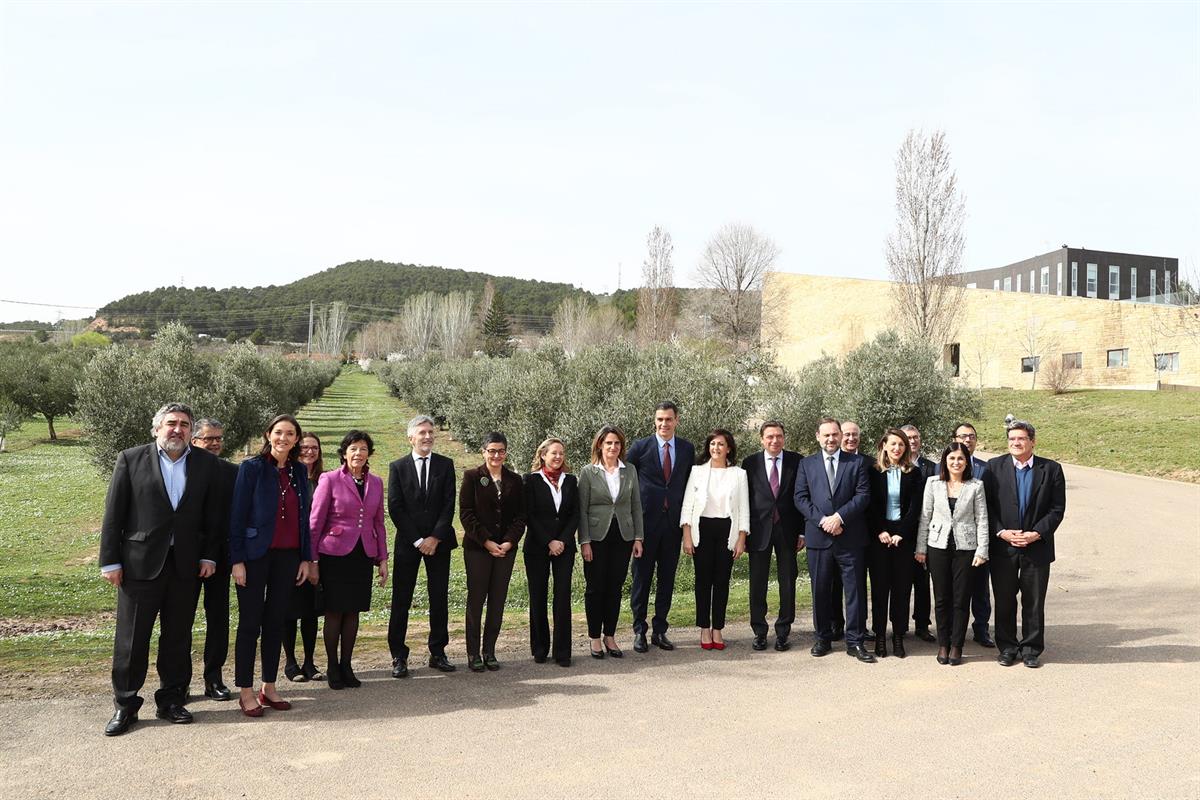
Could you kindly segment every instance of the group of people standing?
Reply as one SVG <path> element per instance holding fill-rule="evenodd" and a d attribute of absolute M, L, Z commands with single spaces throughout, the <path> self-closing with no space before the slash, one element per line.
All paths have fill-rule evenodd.
<path fill-rule="evenodd" d="M 1033 456 L 1034 428 L 1020 421 L 1008 429 L 1009 454 L 985 463 L 973 457 L 975 429 L 966 423 L 934 464 L 920 457 L 920 435 L 913 427 L 887 429 L 873 455 L 858 454 L 859 426 L 831 418 L 821 419 L 816 434 L 819 451 L 807 457 L 787 449 L 784 424 L 771 420 L 760 425 L 762 451 L 737 462 L 737 444 L 730 430 L 714 429 L 706 437 L 700 452 L 676 433 L 680 409 L 665 401 L 654 412 L 654 434 L 629 444 L 619 427 L 604 425 L 593 439 L 590 462 L 574 474 L 563 441 L 550 436 L 537 448 L 531 467 L 521 476 L 507 465 L 508 441 L 501 432 L 483 438 L 482 465 L 464 472 L 457 492 L 453 461 L 433 451 L 437 427 L 429 416 L 414 417 L 407 429 L 412 453 L 391 463 L 386 491 L 386 513 L 395 529 L 389 638 L 393 677 L 409 675 L 407 626 L 420 566 L 425 564 L 431 669 L 454 673 L 447 656 L 451 552 L 459 543 L 452 524 L 457 500 L 466 578 L 466 666 L 476 673 L 501 667 L 495 652 L 518 546 L 521 546 L 530 595 L 530 646 L 535 661 L 571 666 L 571 584 L 577 549 L 583 563 L 590 656 L 597 659 L 624 657 L 615 635 L 630 566 L 634 651 L 674 650 L 668 622 L 680 554 L 694 559 L 697 629 L 703 650 L 722 650 L 733 562 L 749 552 L 752 649 L 765 650 L 768 646 L 767 592 L 774 553 L 779 587 L 775 650 L 787 651 L 796 613 L 797 552 L 808 548 L 816 656 L 824 656 L 844 637 L 848 654 L 868 663 L 888 654 L 886 624 L 892 622 L 892 653 L 904 658 L 910 597 L 915 586 L 917 634 L 930 639 L 928 581 L 932 580 L 939 664 L 959 664 L 972 601 L 976 612 L 975 640 L 990 646 L 987 568 L 996 597 L 996 644 L 1001 664 L 1037 667 L 1044 644 L 1044 602 L 1054 535 L 1065 509 L 1065 482 L 1056 462 Z M 156 715 L 177 724 L 193 721 L 184 706 L 191 677 L 191 626 L 202 591 L 207 629 L 204 649 L 204 693 L 213 699 L 231 700 L 221 673 L 229 651 L 229 585 L 232 576 L 240 614 L 235 638 L 235 684 L 242 714 L 254 717 L 292 707 L 276 689 L 281 650 L 286 654 L 284 673 L 292 682 L 325 679 L 333 690 L 360 686 L 352 662 L 361 612 L 369 610 L 373 582 L 386 586 L 389 561 L 383 480 L 371 472 L 372 436 L 354 429 L 339 444 L 340 467 L 325 472 L 321 441 L 290 415 L 275 416 L 265 430 L 259 453 L 236 466 L 222 460 L 223 425 L 212 419 L 195 420 L 187 405 L 168 403 L 153 418 L 154 442 L 124 451 L 118 457 L 107 499 L 99 552 L 102 576 L 119 589 L 112 676 L 116 709 L 105 735 L 121 735 L 136 721 L 148 667 L 150 638 L 157 617 L 160 629 Z M 327 667 L 323 674 L 314 660 L 321 615 Z M 870 577 L 871 631 L 867 630 L 867 577 Z M 255 660 L 261 661 L 261 687 L 254 691 Z M 1022 630 L 1017 638 L 1017 595 L 1021 596 Z"/>

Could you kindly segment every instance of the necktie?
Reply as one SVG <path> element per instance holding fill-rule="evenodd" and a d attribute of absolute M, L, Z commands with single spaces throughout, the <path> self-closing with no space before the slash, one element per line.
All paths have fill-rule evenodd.
<path fill-rule="evenodd" d="M 771 458 L 772 464 L 769 479 L 769 484 L 774 497 L 777 499 L 779 494 L 780 482 L 778 467 L 778 456 Z M 779 522 L 780 515 L 777 507 L 773 507 L 772 522 Z"/>
<path fill-rule="evenodd" d="M 835 478 L 834 457 L 831 455 L 827 457 L 827 474 L 831 497 L 834 491 Z"/>
<path fill-rule="evenodd" d="M 669 485 L 672 471 L 672 467 L 670 449 L 669 443 L 663 445 L 662 468 L 663 468 L 664 484 Z M 664 496 L 663 508 L 667 509 L 669 505 L 668 498 Z"/>
<path fill-rule="evenodd" d="M 427 479 L 428 457 L 422 457 L 421 460 L 420 488 L 422 493 L 427 493 Z"/>

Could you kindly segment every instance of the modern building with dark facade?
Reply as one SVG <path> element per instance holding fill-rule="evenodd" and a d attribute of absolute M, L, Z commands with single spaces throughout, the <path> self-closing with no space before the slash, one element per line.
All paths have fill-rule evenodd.
<path fill-rule="evenodd" d="M 1089 250 L 1065 245 L 1057 250 L 1000 267 L 964 272 L 961 277 L 968 287 L 1006 291 L 1164 304 L 1180 302 L 1176 296 L 1179 268 L 1177 258 Z"/>

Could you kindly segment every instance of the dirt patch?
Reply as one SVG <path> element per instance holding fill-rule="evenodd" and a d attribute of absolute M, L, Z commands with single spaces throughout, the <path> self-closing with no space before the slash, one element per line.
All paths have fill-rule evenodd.
<path fill-rule="evenodd" d="M 62 617 L 48 620 L 19 618 L 0 619 L 0 638 L 59 632 L 70 632 L 92 630 L 112 622 L 115 618 L 115 613 L 105 612 L 100 614 L 86 617 Z"/>

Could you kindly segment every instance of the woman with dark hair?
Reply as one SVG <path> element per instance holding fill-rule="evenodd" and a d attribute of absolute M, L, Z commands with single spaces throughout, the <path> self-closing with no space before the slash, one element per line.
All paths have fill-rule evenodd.
<path fill-rule="evenodd" d="M 681 509 L 681 524 L 683 532 L 683 551 L 693 558 L 695 574 L 696 616 L 702 650 L 724 650 L 723 632 L 733 562 L 745 552 L 750 520 L 748 481 L 745 471 L 736 465 L 736 444 L 733 434 L 724 429 L 717 428 L 708 433 L 697 464 L 690 473 Z"/>
<path fill-rule="evenodd" d="M 283 646 L 285 658 L 284 672 L 289 681 L 300 682 L 324 679 L 324 675 L 315 667 L 314 658 L 317 635 L 321 613 L 315 574 L 310 574 L 310 580 L 294 588 L 283 633 Z M 303 433 L 300 443 L 298 461 L 306 468 L 311 497 L 314 493 L 323 470 L 323 459 L 320 439 L 312 432 Z M 304 662 L 301 666 L 296 656 L 297 628 L 302 636 Z"/>
<path fill-rule="evenodd" d="M 906 657 L 904 637 L 908 627 L 908 613 L 913 581 L 913 559 L 923 486 L 923 476 L 911 463 L 909 437 L 900 429 L 888 428 L 878 442 L 875 464 L 868 471 L 870 489 L 868 562 L 871 587 L 872 625 L 875 636 L 875 656 L 887 657 L 886 629 L 889 616 L 893 627 L 893 653 L 900 658 Z"/>
<path fill-rule="evenodd" d="M 582 468 L 579 475 L 579 520 L 578 535 L 586 584 L 585 606 L 591 657 L 601 659 L 607 654 L 616 659 L 624 656 L 614 639 L 631 556 L 641 558 L 644 538 L 642 508 L 636 467 L 624 462 L 626 440 L 622 430 L 606 424 L 596 433 L 591 450 L 591 463 Z"/>
<path fill-rule="evenodd" d="M 520 476 L 505 465 L 507 457 L 507 439 L 501 432 L 491 432 L 484 437 L 482 448 L 484 464 L 464 472 L 459 501 L 461 522 L 463 526 L 463 553 L 467 584 L 466 619 L 466 643 L 469 669 L 474 672 L 499 670 L 500 665 L 495 655 L 495 648 L 502 622 L 504 606 L 515 561 L 516 547 L 525 529 L 524 489 Z M 486 624 L 483 620 L 485 602 L 487 607 Z"/>
<path fill-rule="evenodd" d="M 535 662 L 544 663 L 551 652 L 558 666 L 567 667 L 571 664 L 571 585 L 575 551 L 574 537 L 579 523 L 578 483 L 575 476 L 570 474 L 563 441 L 551 436 L 539 445 L 531 466 L 533 471 L 524 480 L 527 529 L 523 550 L 529 591 L 530 645 Z M 547 612 L 548 589 L 551 573 L 553 573 L 553 643 Z"/>
<path fill-rule="evenodd" d="M 384 495 L 382 479 L 369 473 L 369 457 L 374 451 L 373 440 L 367 432 L 352 430 L 343 437 L 338 449 L 342 467 L 322 475 L 314 496 L 310 525 L 312 531 L 314 557 L 313 570 L 321 582 L 325 615 L 324 640 L 328 660 L 327 679 L 331 689 L 356 688 L 361 685 L 352 668 L 352 657 L 359 626 L 359 613 L 370 609 L 373 567 L 377 568 L 381 588 L 386 584 L 388 566 L 387 534 L 384 524 Z"/>
<path fill-rule="evenodd" d="M 239 619 L 235 643 L 235 683 L 240 689 L 239 705 L 245 716 L 262 717 L 264 705 L 283 711 L 292 706 L 278 694 L 275 683 L 278 671 L 283 626 L 293 589 L 309 579 L 311 554 L 308 521 L 310 494 L 304 467 L 297 462 L 301 429 L 295 417 L 285 414 L 273 418 L 264 433 L 260 454 L 241 463 L 233 492 L 229 530 L 229 550 L 238 601 Z M 253 689 L 254 663 L 260 637 L 262 645 L 261 661 L 263 685 L 256 697 Z"/>
<path fill-rule="evenodd" d="M 965 444 L 953 441 L 942 453 L 939 474 L 926 482 L 916 544 L 915 558 L 917 562 L 927 563 L 933 584 L 938 643 L 937 663 L 957 666 L 962 663 L 962 651 L 969 617 L 972 568 L 986 564 L 989 556 L 989 532 L 987 502 L 983 482 L 972 475 L 972 454 Z"/>

